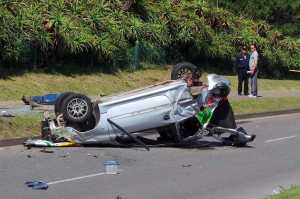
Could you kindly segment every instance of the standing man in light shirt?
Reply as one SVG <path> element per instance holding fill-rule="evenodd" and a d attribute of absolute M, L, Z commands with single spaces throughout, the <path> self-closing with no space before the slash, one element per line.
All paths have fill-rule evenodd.
<path fill-rule="evenodd" d="M 258 62 L 258 57 L 257 46 L 254 44 L 253 44 L 249 47 L 251 47 L 251 52 L 252 52 L 250 56 L 249 63 L 249 67 L 250 71 L 246 72 L 250 75 L 251 83 L 251 95 L 250 93 L 249 97 L 257 97 L 257 78 L 258 70 L 257 66 Z"/>

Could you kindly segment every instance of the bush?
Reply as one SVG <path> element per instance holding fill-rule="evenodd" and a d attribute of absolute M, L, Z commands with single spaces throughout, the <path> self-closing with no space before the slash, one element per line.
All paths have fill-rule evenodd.
<path fill-rule="evenodd" d="M 103 63 L 115 66 L 132 64 L 132 60 L 137 58 L 133 51 L 138 40 L 140 47 L 140 56 L 138 60 L 153 63 L 167 63 L 185 60 L 197 61 L 214 60 L 216 65 L 222 65 L 222 62 L 228 63 L 237 52 L 240 46 L 244 45 L 248 46 L 254 42 L 258 44 L 262 56 L 263 64 L 269 67 L 300 68 L 299 59 L 300 42 L 294 38 L 286 36 L 263 20 L 252 20 L 232 13 L 232 8 L 216 8 L 203 1 L 192 0 L 188 1 L 171 1 L 167 0 L 157 1 L 138 0 L 126 1 L 117 0 L 113 1 L 103 0 L 79 1 L 75 0 L 50 0 L 46 1 L 30 0 L 1 0 L 0 7 L 0 47 L 3 62 L 26 63 L 37 65 L 47 65 L 75 58 L 86 60 L 86 54 L 90 55 L 91 63 Z"/>

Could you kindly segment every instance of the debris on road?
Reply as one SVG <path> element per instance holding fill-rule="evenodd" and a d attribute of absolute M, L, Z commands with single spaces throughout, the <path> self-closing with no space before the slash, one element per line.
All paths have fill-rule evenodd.
<path fill-rule="evenodd" d="M 192 167 L 192 164 L 183 164 L 182 166 L 183 168 Z"/>
<path fill-rule="evenodd" d="M 34 180 L 35 181 L 29 181 L 25 182 L 25 186 L 26 184 L 28 188 L 29 187 L 36 190 L 46 190 L 48 189 L 48 185 L 47 183 L 42 181 L 38 181 Z"/>
<path fill-rule="evenodd" d="M 98 158 L 98 155 L 88 153 L 87 155 L 95 158 Z"/>
<path fill-rule="evenodd" d="M 119 165 L 120 165 L 118 161 L 114 160 L 108 160 L 104 162 L 105 170 L 105 174 L 117 174 L 119 173 L 118 166 Z"/>
<path fill-rule="evenodd" d="M 45 153 L 54 153 L 54 151 L 46 148 L 43 149 L 39 151 Z"/>
<path fill-rule="evenodd" d="M 55 143 L 51 141 L 38 139 L 33 139 L 35 140 L 30 139 L 26 141 L 25 140 L 24 145 L 27 147 L 33 147 L 31 146 L 38 147 L 64 147 L 77 146 L 79 145 L 73 142 L 61 142 Z"/>
<path fill-rule="evenodd" d="M 272 191 L 271 195 L 275 195 L 279 194 L 285 190 L 284 187 L 280 186 L 279 186 L 274 189 Z"/>
<path fill-rule="evenodd" d="M 0 116 L 1 117 L 14 117 L 16 116 L 6 111 L 1 111 Z"/>

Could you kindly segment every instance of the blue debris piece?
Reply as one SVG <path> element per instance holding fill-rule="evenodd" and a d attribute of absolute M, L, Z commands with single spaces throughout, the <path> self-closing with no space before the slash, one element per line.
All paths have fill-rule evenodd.
<path fill-rule="evenodd" d="M 62 93 L 52 93 L 42 96 L 31 96 L 31 100 L 39 104 L 50 105 L 54 105 L 58 98 L 61 94 Z"/>
<path fill-rule="evenodd" d="M 30 105 L 32 102 L 43 105 L 54 105 L 61 94 L 62 93 L 51 93 L 41 96 L 24 96 L 20 99 L 27 105 Z"/>
<path fill-rule="evenodd" d="M 25 186 L 26 185 L 31 188 L 37 190 L 47 190 L 49 186 L 48 185 L 47 183 L 42 181 L 38 181 L 34 180 L 35 181 L 29 181 L 25 182 Z"/>

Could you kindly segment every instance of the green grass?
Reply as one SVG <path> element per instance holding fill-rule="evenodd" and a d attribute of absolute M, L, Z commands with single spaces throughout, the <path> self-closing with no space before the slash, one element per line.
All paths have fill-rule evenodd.
<path fill-rule="evenodd" d="M 21 76 L 10 77 L 8 80 L 0 80 L 0 101 L 19 100 L 24 95 L 43 95 L 49 92 L 56 92 L 73 91 L 89 95 L 107 95 L 141 87 L 169 79 L 169 73 L 168 69 L 161 67 L 162 68 L 142 70 L 134 72 L 121 71 L 114 74 L 108 74 L 97 72 L 91 74 L 73 75 L 52 74 L 40 73 L 27 73 Z"/>
<path fill-rule="evenodd" d="M 258 84 L 259 90 L 268 91 L 287 91 L 300 90 L 300 80 L 283 80 L 265 79 L 258 79 Z M 225 76 L 231 81 L 232 87 L 232 91 L 235 92 L 237 91 L 237 77 L 235 76 Z"/>
<path fill-rule="evenodd" d="M 19 138 L 24 137 L 28 137 L 41 134 L 40 133 L 40 122 L 42 118 L 43 117 L 39 114 L 35 114 L 33 115 L 19 116 L 12 118 L 6 118 L 0 117 L 0 139 Z"/>
<path fill-rule="evenodd" d="M 279 194 L 278 194 L 264 198 L 267 199 L 299 199 L 300 197 L 300 186 L 293 186 L 288 189 L 284 191 Z"/>
<path fill-rule="evenodd" d="M 300 108 L 300 97 L 277 97 L 275 98 L 258 98 L 254 99 L 252 98 L 240 100 L 236 99 L 232 99 L 231 102 L 233 108 L 235 112 L 236 113 L 240 114 L 251 113 L 255 113 L 264 112 L 275 111 L 291 109 Z"/>
<path fill-rule="evenodd" d="M 114 74 L 106 74 L 98 71 L 88 74 L 66 75 L 60 74 L 38 73 L 30 72 L 20 76 L 13 76 L 6 80 L 0 79 L 0 101 L 12 101 L 19 100 L 24 95 L 42 95 L 51 92 L 56 92 L 73 91 L 94 96 L 101 94 L 102 95 L 108 95 L 141 87 L 170 79 L 170 70 L 166 67 L 161 66 L 149 69 L 141 70 L 135 72 L 121 71 Z M 300 80 L 281 80 L 259 79 L 259 89 L 269 91 L 287 91 L 300 90 Z M 237 78 L 234 76 L 227 76 L 230 80 L 232 84 L 232 92 L 236 94 L 237 86 Z M 206 81 L 205 73 L 201 80 Z"/>

